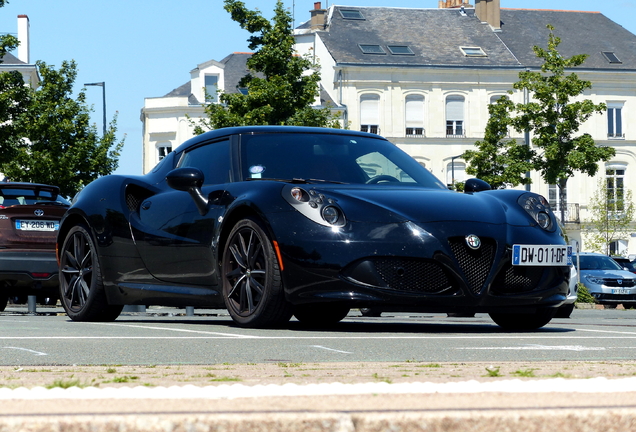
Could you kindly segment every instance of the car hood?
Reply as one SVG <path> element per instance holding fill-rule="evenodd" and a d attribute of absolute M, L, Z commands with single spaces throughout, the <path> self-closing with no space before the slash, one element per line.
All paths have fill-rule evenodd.
<path fill-rule="evenodd" d="M 446 190 L 440 190 L 406 187 L 392 187 L 388 186 L 366 187 L 349 186 L 334 188 L 316 188 L 317 191 L 337 200 L 349 220 L 387 222 L 387 217 L 397 220 L 407 220 L 417 222 L 458 221 L 496 224 L 511 223 L 509 212 L 512 207 L 517 207 L 516 212 L 522 212 L 521 207 L 517 205 L 509 206 L 495 196 L 483 192 L 472 194 L 458 193 Z M 529 220 L 519 213 L 518 224 L 529 225 Z"/>
<path fill-rule="evenodd" d="M 632 280 L 636 279 L 636 275 L 627 271 L 621 270 L 580 270 L 581 277 L 586 276 L 591 276 L 600 278 L 615 279 L 628 279 Z"/>

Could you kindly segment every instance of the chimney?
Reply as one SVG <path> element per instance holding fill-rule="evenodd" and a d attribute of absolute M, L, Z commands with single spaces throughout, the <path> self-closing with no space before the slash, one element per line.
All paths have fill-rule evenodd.
<path fill-rule="evenodd" d="M 438 8 L 442 9 L 443 8 L 462 8 L 460 7 L 470 8 L 471 6 L 467 0 L 439 0 L 438 3 Z"/>
<path fill-rule="evenodd" d="M 500 0 L 475 0 L 475 13 L 478 18 L 483 23 L 489 24 L 493 30 L 497 31 L 500 30 Z"/>
<path fill-rule="evenodd" d="M 27 15 L 18 15 L 18 39 L 20 43 L 18 47 L 18 59 L 22 61 L 27 64 L 30 64 L 30 56 L 29 33 L 29 19 Z"/>
<path fill-rule="evenodd" d="M 312 31 L 320 30 L 324 30 L 326 23 L 326 10 L 321 8 L 321 2 L 314 2 L 314 9 L 310 11 L 311 15 L 310 27 Z"/>

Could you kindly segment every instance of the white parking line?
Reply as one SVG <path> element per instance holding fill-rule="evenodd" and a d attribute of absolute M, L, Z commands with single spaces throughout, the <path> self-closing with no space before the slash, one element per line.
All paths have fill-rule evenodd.
<path fill-rule="evenodd" d="M 45 356 L 49 354 L 41 352 L 19 347 L 2 347 L 5 349 L 10 349 L 26 351 L 34 354 L 40 356 Z"/>
<path fill-rule="evenodd" d="M 335 352 L 349 354 L 354 354 L 351 352 L 345 351 L 333 349 L 318 345 L 312 345 L 313 348 L 317 348 Z"/>
<path fill-rule="evenodd" d="M 543 350 L 554 350 L 577 351 L 603 351 L 608 348 L 602 347 L 588 347 L 577 345 L 558 346 L 538 345 L 520 345 L 522 346 L 510 347 L 464 347 L 454 348 L 457 350 Z M 622 346 L 621 349 L 625 349 Z"/>
<path fill-rule="evenodd" d="M 194 330 L 184 329 L 170 328 L 150 326 L 136 325 L 127 324 L 109 323 L 99 323 L 89 322 L 83 324 L 88 324 L 108 326 L 117 326 L 122 327 L 137 328 L 157 330 L 161 330 L 177 332 L 190 333 L 204 334 L 215 335 L 226 337 L 247 338 L 259 338 L 256 336 L 234 334 L 217 332 L 213 332 Z"/>

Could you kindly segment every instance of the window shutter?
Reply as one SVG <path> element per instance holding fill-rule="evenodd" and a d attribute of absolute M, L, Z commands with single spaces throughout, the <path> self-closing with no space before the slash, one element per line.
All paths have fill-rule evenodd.
<path fill-rule="evenodd" d="M 464 98 L 461 96 L 449 96 L 446 100 L 446 120 L 463 121 L 464 107 Z"/>
<path fill-rule="evenodd" d="M 361 118 L 360 123 L 363 125 L 379 125 L 379 95 L 362 95 L 360 101 L 360 112 Z"/>
<path fill-rule="evenodd" d="M 405 117 L 406 127 L 423 127 L 424 111 L 424 100 L 423 96 L 417 95 L 410 95 L 406 97 L 405 112 Z"/>

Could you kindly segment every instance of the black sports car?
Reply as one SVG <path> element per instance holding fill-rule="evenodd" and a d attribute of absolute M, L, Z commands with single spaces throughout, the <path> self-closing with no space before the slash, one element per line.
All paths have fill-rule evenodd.
<path fill-rule="evenodd" d="M 538 194 L 517 190 L 494 190 L 478 179 L 467 180 L 464 193 L 451 191 L 415 160 L 379 135 L 344 130 L 277 126 L 222 128 L 190 139 L 167 156 L 147 176 L 105 176 L 91 183 L 76 196 L 59 229 L 60 295 L 65 310 L 73 320 L 115 320 L 125 304 L 226 308 L 237 325 L 255 327 L 282 325 L 292 317 L 311 325 L 332 324 L 344 318 L 351 308 L 460 313 L 487 312 L 498 325 L 512 329 L 535 329 L 548 323 L 567 296 L 569 275 L 568 248 L 548 203 Z"/>

